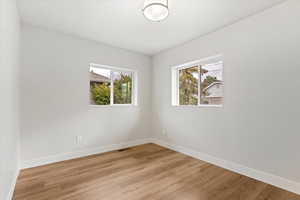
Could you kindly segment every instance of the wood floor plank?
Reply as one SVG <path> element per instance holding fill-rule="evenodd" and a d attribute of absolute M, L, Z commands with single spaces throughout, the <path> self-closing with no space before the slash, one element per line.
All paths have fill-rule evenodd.
<path fill-rule="evenodd" d="M 229 171 L 202 161 L 198 160 L 154 144 L 146 144 L 124 150 L 89 156 L 82 158 L 65 161 L 34 168 L 22 170 L 18 179 L 15 190 L 13 199 L 16 200 L 130 200 L 300 200 L 300 196 L 255 180 Z"/>

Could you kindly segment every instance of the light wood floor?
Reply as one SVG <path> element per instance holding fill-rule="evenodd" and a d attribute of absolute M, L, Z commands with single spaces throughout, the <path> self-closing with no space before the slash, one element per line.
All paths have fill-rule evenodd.
<path fill-rule="evenodd" d="M 18 179 L 14 196 L 14 200 L 108 200 L 207 200 L 300 200 L 300 196 L 263 183 L 255 180 L 229 171 L 153 144 L 147 144 L 121 151 L 116 151 L 57 163 L 39 167 L 23 170 Z"/>

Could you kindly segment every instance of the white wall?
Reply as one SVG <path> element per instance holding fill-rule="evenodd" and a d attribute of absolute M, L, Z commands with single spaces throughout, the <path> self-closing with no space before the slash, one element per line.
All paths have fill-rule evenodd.
<path fill-rule="evenodd" d="M 154 67 L 153 72 L 153 123 L 156 137 L 166 142 L 179 145 L 214 156 L 291 180 L 300 182 L 300 159 L 299 155 L 300 149 L 299 119 L 300 85 L 300 28 L 299 24 L 300 14 L 300 0 L 289 0 L 264 12 L 218 31 L 192 41 L 180 46 L 161 53 L 155 56 L 153 62 Z M 171 107 L 171 67 L 191 61 L 215 55 L 224 54 L 225 100 L 224 108 L 205 108 Z M 167 131 L 167 137 L 161 134 L 163 129 Z"/>
<path fill-rule="evenodd" d="M 29 162 L 51 156 L 59 155 L 80 150 L 105 147 L 109 145 L 146 138 L 150 135 L 151 124 L 149 122 L 151 118 L 151 61 L 150 57 L 90 41 L 35 27 L 25 24 L 22 28 L 21 42 L 22 46 L 21 65 L 21 150 L 22 163 Z M 95 63 L 138 70 L 138 106 L 126 106 L 98 108 L 89 106 L 89 79 L 88 68 L 90 63 Z M 76 145 L 76 135 L 83 136 L 84 145 Z"/>
<path fill-rule="evenodd" d="M 16 176 L 18 172 L 19 148 L 19 127 L 18 120 L 19 122 L 18 107 L 18 88 L 19 84 L 18 75 L 19 33 L 19 19 L 15 0 L 0 0 L 0 90 L 1 94 L 0 103 L 0 200 L 9 199 Z"/>

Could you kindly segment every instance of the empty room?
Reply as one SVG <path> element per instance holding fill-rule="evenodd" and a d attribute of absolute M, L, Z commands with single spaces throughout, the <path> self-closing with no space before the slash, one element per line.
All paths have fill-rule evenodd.
<path fill-rule="evenodd" d="M 0 0 L 0 200 L 300 200 L 300 24 L 300 0 L 84 0 Z"/>

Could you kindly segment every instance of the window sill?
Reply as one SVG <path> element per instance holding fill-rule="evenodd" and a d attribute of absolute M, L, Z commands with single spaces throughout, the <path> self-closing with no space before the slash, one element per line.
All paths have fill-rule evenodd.
<path fill-rule="evenodd" d="M 221 105 L 172 105 L 172 107 L 176 107 L 189 108 L 198 108 L 196 107 L 201 108 L 222 108 L 225 106 Z"/>
<path fill-rule="evenodd" d="M 136 107 L 139 105 L 129 104 L 116 104 L 112 105 L 89 105 L 90 108 L 105 108 L 120 107 Z"/>

